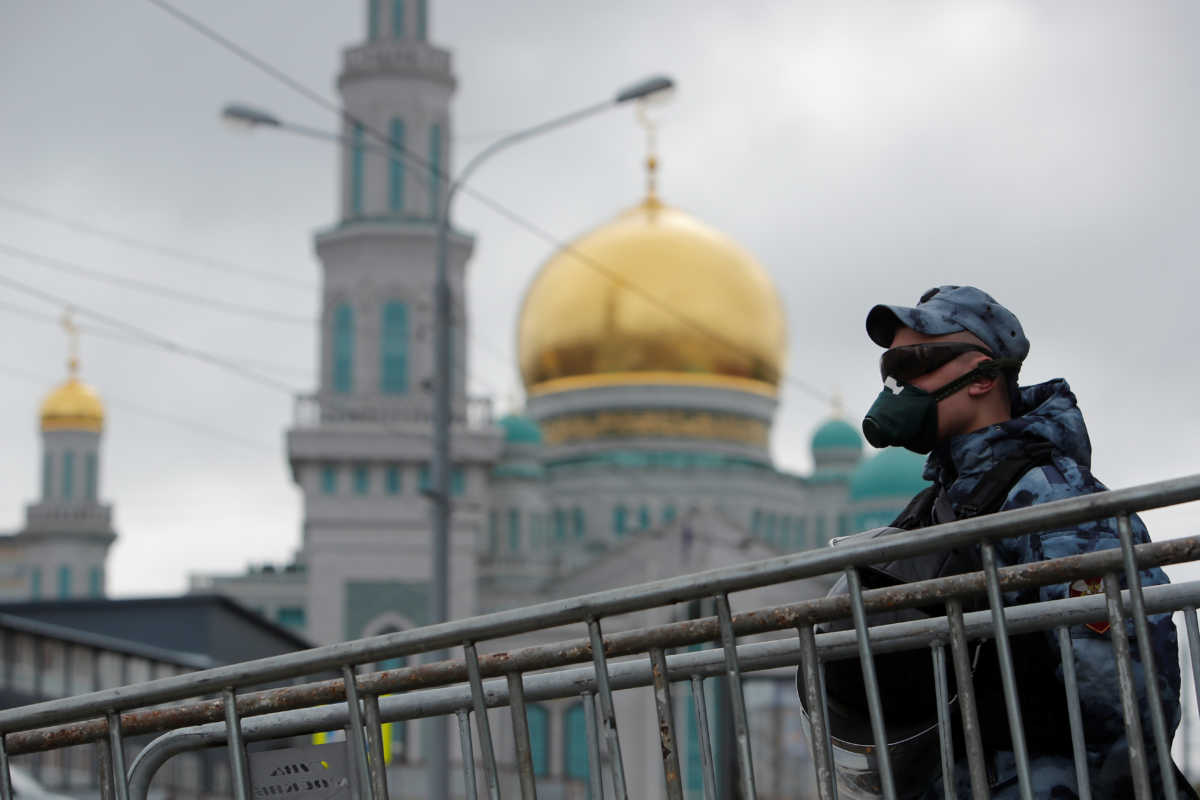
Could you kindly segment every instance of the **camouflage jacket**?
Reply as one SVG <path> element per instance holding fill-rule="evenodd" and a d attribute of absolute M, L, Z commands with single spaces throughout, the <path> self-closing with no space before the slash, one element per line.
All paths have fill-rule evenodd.
<path fill-rule="evenodd" d="M 1054 448 L 1049 464 L 1032 468 L 1013 486 L 1000 510 L 1013 509 L 1107 490 L 1091 473 L 1091 445 L 1083 417 L 1065 380 L 1057 380 L 1021 389 L 1023 413 L 1009 421 L 945 441 L 929 456 L 924 477 L 939 486 L 957 508 L 998 461 L 1016 455 L 1029 443 L 1047 442 Z M 1076 625 L 1071 630 L 1090 771 L 1097 796 L 1124 796 L 1130 768 L 1115 663 L 1109 635 L 1096 632 L 1104 627 Z M 996 553 L 1001 565 L 1017 564 L 1119 547 L 1116 519 L 1107 519 L 996 542 Z M 1168 735 L 1172 735 L 1180 719 L 1179 691 L 1180 683 L 1176 630 L 1169 614 L 1150 616 L 1150 627 L 1159 686 L 1166 713 Z M 1151 776 L 1156 788 L 1160 785 L 1140 662 L 1132 625 L 1127 625 Z M 1021 692 L 1037 691 L 1047 697 L 1064 697 L 1063 675 L 1054 632 L 1043 633 L 1048 666 L 1044 682 L 1054 686 L 1022 686 Z M 1005 595 L 1006 605 L 1064 598 L 1071 592 L 1065 583 Z M 1164 584 L 1169 581 L 1161 568 L 1142 570 L 1142 585 Z M 1145 525 L 1136 516 L 1131 519 L 1135 543 L 1150 541 Z M 1037 758 L 1036 744 L 1031 743 L 1031 757 Z M 1008 725 L 1001 719 L 982 724 Z M 1041 793 L 1050 787 L 1034 787 Z"/>

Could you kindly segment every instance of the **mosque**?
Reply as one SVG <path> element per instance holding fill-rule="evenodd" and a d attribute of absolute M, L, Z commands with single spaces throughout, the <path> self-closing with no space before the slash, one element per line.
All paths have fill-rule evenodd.
<path fill-rule="evenodd" d="M 526 291 L 515 330 L 525 409 L 494 420 L 490 400 L 466 394 L 466 269 L 476 242 L 468 232 L 451 232 L 449 265 L 456 379 L 452 388 L 450 598 L 456 618 L 821 546 L 836 536 L 888 523 L 922 486 L 920 458 L 896 447 L 866 458 L 859 431 L 836 410 L 811 436 L 812 472 L 799 475 L 776 466 L 769 445 L 790 341 L 782 303 L 767 269 L 735 240 L 659 197 L 650 163 L 646 195 L 550 255 Z M 427 496 L 432 421 L 434 248 L 440 184 L 429 172 L 369 143 L 363 125 L 347 121 L 339 187 L 340 219 L 314 236 L 323 278 L 318 387 L 300 398 L 286 440 L 287 461 L 304 506 L 299 548 L 279 565 L 255 565 L 241 575 L 192 575 L 192 591 L 220 593 L 319 644 L 412 628 L 429 622 L 428 591 L 432 559 Z M 78 379 L 73 359 L 69 378 L 42 404 L 42 498 L 29 506 L 25 528 L 1 539 L 0 598 L 25 599 L 103 595 L 105 555 L 114 538 L 110 507 L 99 501 L 99 449 L 104 413 L 97 394 Z M 428 42 L 426 2 L 369 2 L 367 39 L 345 49 L 337 82 L 349 119 L 361 120 L 443 171 L 451 166 L 451 102 L 456 85 L 451 53 Z M 530 708 L 535 767 L 541 776 L 582 788 L 588 767 L 581 705 L 563 702 Z M 656 751 L 653 705 L 628 703 L 618 711 L 629 754 Z M 636 797 L 658 797 L 662 790 L 655 759 L 625 765 Z M 400 729 L 391 737 L 398 763 L 420 768 L 420 743 Z M 693 731 L 685 765 L 690 795 L 699 789 Z M 765 693 L 793 712 L 794 696 L 785 679 Z M 798 726 L 764 733 L 771 747 L 799 738 Z M 666 620 L 633 615 L 619 624 L 633 626 Z"/>

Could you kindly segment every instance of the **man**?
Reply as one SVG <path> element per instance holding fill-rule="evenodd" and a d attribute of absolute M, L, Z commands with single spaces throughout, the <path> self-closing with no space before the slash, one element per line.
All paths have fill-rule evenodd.
<path fill-rule="evenodd" d="M 929 456 L 924 475 L 934 486 L 914 499 L 893 526 L 908 529 L 1102 491 L 1106 488 L 1090 473 L 1091 445 L 1076 399 L 1062 378 L 1018 389 L 1017 375 L 1030 347 L 1017 317 L 977 287 L 942 286 L 924 293 L 915 307 L 877 305 L 867 314 L 866 327 L 871 340 L 887 349 L 881 359 L 884 387 L 862 424 L 867 439 L 876 447 L 898 445 Z M 1059 651 L 1052 631 L 1012 638 L 1035 798 L 1077 797 Z M 1107 626 L 1095 624 L 1071 627 L 1092 790 L 1097 797 L 1133 797 L 1121 704 Z M 1018 798 L 1015 764 L 993 651 L 985 652 L 975 675 L 993 798 Z M 1001 566 L 1119 547 L 1116 520 L 1110 519 L 996 542 L 996 554 Z M 1168 614 L 1149 617 L 1152 642 L 1169 735 L 1179 723 L 1179 671 L 1175 628 Z M 1046 601 L 1099 590 L 1098 580 L 1006 594 L 1006 604 Z M 1153 744 L 1140 663 L 1135 663 L 1153 797 L 1161 796 L 1161 779 Z M 956 748 L 956 779 L 960 798 L 971 794 L 962 742 Z M 1142 570 L 1143 586 L 1168 582 L 1162 569 Z M 1131 520 L 1135 543 L 1149 541 L 1145 526 L 1136 517 Z M 941 797 L 941 776 L 932 779 L 927 797 Z M 1180 797 L 1196 796 L 1179 775 Z M 959 562 L 978 564 L 978 547 Z M 1131 641 L 1133 659 L 1139 661 L 1136 644 Z"/>

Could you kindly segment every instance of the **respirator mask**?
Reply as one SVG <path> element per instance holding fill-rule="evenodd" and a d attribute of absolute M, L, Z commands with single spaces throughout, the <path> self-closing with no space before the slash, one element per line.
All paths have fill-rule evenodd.
<path fill-rule="evenodd" d="M 862 427 L 866 439 L 873 447 L 901 446 L 920 454 L 929 453 L 937 443 L 938 426 L 937 407 L 939 401 L 959 391 L 978 378 L 995 375 L 1004 370 L 1020 366 L 1021 360 L 1013 358 L 990 358 L 958 378 L 931 392 L 920 389 L 908 382 L 935 370 L 964 353 L 980 352 L 992 357 L 991 351 L 980 345 L 961 342 L 934 342 L 891 348 L 882 354 L 880 364 L 884 387 L 863 420 Z"/>

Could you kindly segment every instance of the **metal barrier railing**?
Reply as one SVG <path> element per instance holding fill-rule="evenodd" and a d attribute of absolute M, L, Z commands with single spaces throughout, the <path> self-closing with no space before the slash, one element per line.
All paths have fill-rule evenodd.
<path fill-rule="evenodd" d="M 1138 569 L 1200 559 L 1200 536 L 1134 545 L 1129 514 L 1200 499 L 1200 475 L 1118 490 L 913 531 L 532 606 L 0 711 L 0 800 L 10 800 L 9 757 L 96 742 L 103 754 L 102 788 L 106 797 L 144 799 L 155 771 L 175 753 L 228 744 L 234 797 L 250 797 L 246 743 L 345 727 L 359 795 L 375 800 L 389 797 L 380 724 L 453 713 L 459 723 L 465 797 L 475 799 L 477 760 L 490 799 L 500 798 L 500 773 L 487 708 L 510 707 L 521 797 L 536 798 L 537 786 L 525 713 L 526 702 L 565 697 L 584 699 L 592 797 L 629 797 L 614 708 L 613 693 L 638 686 L 653 686 L 667 798 L 684 798 L 670 683 L 690 683 L 700 742 L 704 797 L 718 796 L 704 692 L 704 680 L 720 676 L 729 689 L 739 796 L 757 798 L 742 673 L 799 664 L 809 717 L 817 787 L 821 800 L 837 797 L 823 665 L 845 658 L 860 659 L 882 797 L 898 797 L 884 723 L 886 709 L 873 668 L 874 655 L 930 647 L 938 698 L 937 723 L 946 796 L 954 796 L 946 648 L 949 644 L 973 798 L 989 797 L 968 644 L 979 639 L 995 639 L 1021 796 L 1032 797 L 1029 751 L 1025 745 L 1009 638 L 1019 633 L 1053 629 L 1060 643 L 1079 795 L 1090 797 L 1085 741 L 1067 626 L 1106 621 L 1115 658 L 1135 796 L 1149 799 L 1151 778 L 1126 620 L 1132 618 L 1162 792 L 1175 797 L 1167 729 L 1148 632 L 1148 615 L 1183 610 L 1192 655 L 1200 655 L 1199 582 L 1142 588 Z M 994 540 L 1115 517 L 1120 548 L 999 568 Z M 858 567 L 978 543 L 983 571 L 877 589 L 863 589 Z M 729 594 L 803 578 L 844 573 L 849 593 L 734 614 Z M 701 599 L 711 600 L 716 615 L 605 635 L 600 622 L 616 615 Z M 1001 592 L 1065 583 L 1103 574 L 1104 594 L 1004 607 Z M 587 638 L 481 656 L 479 643 L 574 623 L 586 625 Z M 462 658 L 359 675 L 357 666 L 461 646 Z M 868 614 L 945 604 L 946 616 L 869 626 Z M 125 740 L 132 736 L 164 732 L 125 769 Z M 255 692 L 249 687 L 338 671 L 343 677 Z M 739 642 L 739 638 L 791 629 L 795 639 Z M 963 599 L 986 594 L 989 610 L 963 613 Z M 852 630 L 818 632 L 818 624 L 852 618 Z M 691 652 L 667 651 L 715 642 L 719 647 Z M 476 759 L 469 721 L 473 716 L 481 754 Z M 1200 658 L 1193 658 L 1193 680 L 1200 689 Z M 600 777 L 602 749 L 608 760 L 608 781 Z"/>

